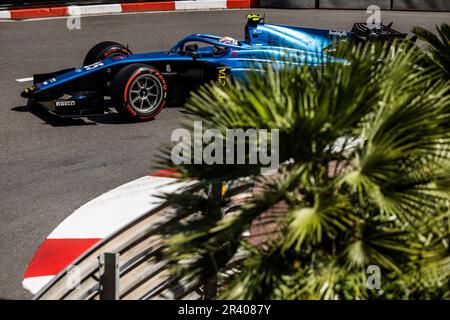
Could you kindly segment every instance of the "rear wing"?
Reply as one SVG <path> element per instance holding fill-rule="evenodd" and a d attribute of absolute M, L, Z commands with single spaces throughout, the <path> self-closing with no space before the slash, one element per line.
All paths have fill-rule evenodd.
<path fill-rule="evenodd" d="M 355 23 L 352 28 L 351 32 L 354 34 L 356 39 L 362 41 L 375 41 L 386 42 L 390 43 L 397 39 L 406 39 L 407 35 L 406 33 L 402 33 L 392 28 L 393 22 L 392 22 L 387 25 L 381 24 L 370 29 L 367 23 Z M 409 39 L 414 44 L 417 38 L 415 36 Z"/>
<path fill-rule="evenodd" d="M 265 15 L 261 16 L 257 14 L 248 14 L 246 15 L 247 21 L 247 23 L 253 24 L 252 23 L 256 24 L 260 23 L 264 23 Z"/>
<path fill-rule="evenodd" d="M 257 14 L 247 14 L 246 17 L 247 18 L 247 22 L 245 26 L 245 42 L 250 43 L 251 41 L 251 30 L 257 27 L 258 24 L 264 24 L 264 20 L 265 16 L 261 16 Z"/>

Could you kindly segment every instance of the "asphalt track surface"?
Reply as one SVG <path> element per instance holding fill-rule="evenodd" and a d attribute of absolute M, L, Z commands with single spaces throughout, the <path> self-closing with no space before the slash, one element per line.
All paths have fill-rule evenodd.
<path fill-rule="evenodd" d="M 91 199 L 115 187 L 145 175 L 151 171 L 153 157 L 162 144 L 169 143 L 172 130 L 178 127 L 183 115 L 180 108 L 166 108 L 154 121 L 143 123 L 124 123 L 118 115 L 108 115 L 99 118 L 58 123 L 43 114 L 29 112 L 19 92 L 30 83 L 18 83 L 15 79 L 30 77 L 35 73 L 44 73 L 81 65 L 87 50 L 100 41 L 111 40 L 127 44 L 135 52 L 140 52 L 169 49 L 177 40 L 191 33 L 208 33 L 243 38 L 244 13 L 266 13 L 266 22 L 349 30 L 354 22 L 366 21 L 366 11 L 296 10 L 231 10 L 227 11 L 182 12 L 163 12 L 82 17 L 80 30 L 69 30 L 66 26 L 67 19 L 34 20 L 14 22 L 0 22 L 0 149 L 0 298 L 21 299 L 31 297 L 21 286 L 22 275 L 34 252 L 49 233 L 73 211 Z M 450 21 L 450 13 L 398 12 L 382 12 L 383 22 L 395 21 L 394 28 L 407 33 L 415 24 L 432 29 L 436 24 Z"/>

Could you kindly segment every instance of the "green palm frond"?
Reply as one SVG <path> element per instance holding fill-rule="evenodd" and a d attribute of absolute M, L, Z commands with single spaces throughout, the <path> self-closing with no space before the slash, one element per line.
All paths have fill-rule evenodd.
<path fill-rule="evenodd" d="M 245 299 L 373 299 L 448 298 L 450 273 L 449 257 L 450 143 L 450 96 L 449 83 L 436 68 L 422 66 L 424 52 L 418 48 L 396 43 L 391 49 L 371 45 L 347 48 L 352 58 L 351 64 L 325 62 L 321 69 L 302 66 L 278 68 L 269 67 L 265 76 L 249 73 L 247 82 L 229 83 L 224 87 L 212 83 L 201 88 L 188 102 L 185 129 L 192 133 L 194 120 L 202 120 L 203 130 L 215 129 L 223 133 L 227 129 L 279 129 L 279 167 L 277 175 L 261 177 L 262 164 L 182 164 L 175 166 L 183 179 L 197 180 L 182 192 L 165 196 L 167 205 L 173 208 L 176 216 L 164 234 L 166 239 L 165 256 L 171 266 L 173 278 L 206 281 L 216 274 L 220 274 L 220 298 Z M 382 289 L 373 290 L 367 286 L 367 266 L 377 265 L 382 273 Z M 211 189 L 223 183 L 228 184 L 228 189 L 221 198 L 211 196 Z M 172 166 L 169 147 L 163 151 L 159 160 L 162 167 Z M 444 45 L 438 36 L 428 36 L 437 49 Z M 438 30 L 441 38 L 448 40 L 448 27 L 444 26 Z M 244 191 L 248 195 L 242 203 L 235 205 L 236 197 Z M 246 257 L 237 264 L 231 263 L 242 251 Z M 246 141 L 247 161 L 251 142 Z M 222 215 L 232 205 L 232 212 Z M 222 142 L 225 150 L 227 136 Z"/>
<path fill-rule="evenodd" d="M 450 25 L 443 23 L 440 27 L 436 25 L 436 29 L 439 35 L 437 35 L 426 29 L 419 27 L 415 27 L 411 30 L 417 37 L 428 44 L 428 49 L 430 53 L 432 62 L 436 64 L 441 70 L 445 72 L 448 78 L 450 74 Z"/>

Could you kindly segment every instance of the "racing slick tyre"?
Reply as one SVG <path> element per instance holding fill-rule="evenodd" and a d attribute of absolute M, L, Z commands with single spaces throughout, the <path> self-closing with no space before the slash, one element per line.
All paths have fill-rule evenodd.
<path fill-rule="evenodd" d="M 102 61 L 107 58 L 115 56 L 122 55 L 132 54 L 132 52 L 126 47 L 119 43 L 111 41 L 104 41 L 106 42 L 101 42 L 96 45 L 90 49 L 85 58 L 82 66 L 92 65 L 91 64 Z"/>
<path fill-rule="evenodd" d="M 134 121 L 145 121 L 153 119 L 163 108 L 166 102 L 167 94 L 167 84 L 162 74 L 154 68 L 144 64 L 132 64 L 125 67 L 118 72 L 113 79 L 111 87 L 111 97 L 114 106 L 119 113 Z"/>

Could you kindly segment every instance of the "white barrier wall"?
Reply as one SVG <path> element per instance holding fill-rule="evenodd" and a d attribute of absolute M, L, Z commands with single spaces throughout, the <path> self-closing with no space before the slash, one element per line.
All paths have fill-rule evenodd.
<path fill-rule="evenodd" d="M 396 10 L 436 11 L 450 11 L 450 0 L 260 0 L 260 6 L 270 8 L 302 8 L 309 9 L 307 8 L 336 9 L 365 9 L 371 5 L 377 5 L 382 9 L 387 10 L 391 9 Z"/>
<path fill-rule="evenodd" d="M 261 7 L 274 8 L 308 8 L 312 9 L 316 8 L 316 1 L 318 0 L 260 0 L 260 5 Z"/>
<path fill-rule="evenodd" d="M 433 11 L 450 11 L 450 0 L 393 0 L 393 10 L 410 10 L 412 9 L 416 10 Z"/>
<path fill-rule="evenodd" d="M 391 0 L 319 0 L 319 8 L 330 9 L 365 9 L 371 5 L 376 5 L 385 10 L 389 10 L 391 7 Z"/>

